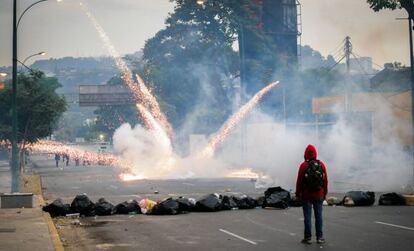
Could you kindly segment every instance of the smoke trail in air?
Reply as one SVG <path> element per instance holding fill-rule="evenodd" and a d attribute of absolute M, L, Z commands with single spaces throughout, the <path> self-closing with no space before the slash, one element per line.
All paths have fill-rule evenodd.
<path fill-rule="evenodd" d="M 132 78 L 132 73 L 125 61 L 122 58 L 115 48 L 104 30 L 92 14 L 87 8 L 85 4 L 80 3 L 81 8 L 86 14 L 92 23 L 94 27 L 97 31 L 105 46 L 110 54 L 114 59 L 116 65 L 121 72 L 121 77 L 125 82 L 132 92 L 137 103 L 142 103 L 145 107 L 138 109 L 143 120 L 148 129 L 154 129 L 150 125 L 149 118 L 141 111 L 148 109 L 150 110 L 153 116 L 161 125 L 170 137 L 172 134 L 172 128 L 165 115 L 161 111 L 158 103 L 156 99 L 149 91 L 141 77 L 137 73 L 136 75 L 139 85 L 136 84 Z"/>
<path fill-rule="evenodd" d="M 161 125 L 163 125 L 166 132 L 169 136 L 170 137 L 172 136 L 173 132 L 172 126 L 171 126 L 166 117 L 162 112 L 156 99 L 148 89 L 141 77 L 137 74 L 136 73 L 136 78 L 138 82 L 140 91 L 141 91 L 146 100 L 146 105 L 147 103 L 149 109 L 153 115 L 155 119 L 159 121 Z"/>
<path fill-rule="evenodd" d="M 229 134 L 244 117 L 248 113 L 253 109 L 262 98 L 268 92 L 279 83 L 279 80 L 268 85 L 261 90 L 257 93 L 243 106 L 234 114 L 233 114 L 221 128 L 210 140 L 208 144 L 205 148 L 199 155 L 199 157 L 204 158 L 211 158 L 214 154 L 214 152 L 218 144 L 224 141 Z"/>

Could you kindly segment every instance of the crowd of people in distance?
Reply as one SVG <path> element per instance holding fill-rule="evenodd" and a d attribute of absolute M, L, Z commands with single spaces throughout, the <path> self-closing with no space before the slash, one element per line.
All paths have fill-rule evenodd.
<path fill-rule="evenodd" d="M 59 167 L 59 163 L 61 159 L 64 165 L 68 166 L 70 165 L 70 158 L 69 154 L 65 153 L 61 154 L 55 154 L 55 156 L 54 158 L 56 163 L 56 167 Z M 77 156 L 74 158 L 75 164 L 75 166 L 79 166 L 81 161 L 83 166 L 90 165 L 91 165 L 91 162 L 88 160 L 84 158 L 79 158 L 81 157 Z"/>

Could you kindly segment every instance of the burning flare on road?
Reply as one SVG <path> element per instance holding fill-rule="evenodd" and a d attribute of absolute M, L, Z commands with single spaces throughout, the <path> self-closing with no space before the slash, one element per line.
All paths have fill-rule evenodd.
<path fill-rule="evenodd" d="M 90 151 L 87 151 L 68 146 L 62 143 L 53 141 L 42 140 L 36 143 L 32 144 L 31 143 L 28 147 L 31 151 L 39 153 L 56 154 L 62 155 L 67 154 L 70 159 L 77 159 L 86 161 L 92 163 L 100 164 L 104 165 L 108 165 L 120 168 L 124 172 L 130 171 L 133 167 L 131 163 L 112 154 L 106 153 L 98 153 Z"/>

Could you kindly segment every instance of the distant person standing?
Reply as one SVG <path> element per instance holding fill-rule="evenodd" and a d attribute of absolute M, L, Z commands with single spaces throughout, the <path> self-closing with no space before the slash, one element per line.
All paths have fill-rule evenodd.
<path fill-rule="evenodd" d="M 58 167 L 59 166 L 60 156 L 59 154 L 55 154 L 56 167 Z"/>
<path fill-rule="evenodd" d="M 69 161 L 70 159 L 68 154 L 65 154 L 66 162 L 66 166 L 70 165 L 69 164 Z"/>
<path fill-rule="evenodd" d="M 75 166 L 79 166 L 79 162 L 80 162 L 79 156 L 75 156 L 74 161 L 75 159 Z"/>
<path fill-rule="evenodd" d="M 315 217 L 316 239 L 318 244 L 322 244 L 325 243 L 323 232 L 323 201 L 325 200 L 328 190 L 328 178 L 326 168 L 323 162 L 317 159 L 317 152 L 316 147 L 310 144 L 307 147 L 304 154 L 305 161 L 301 163 L 298 173 L 296 185 L 296 197 L 302 201 L 304 220 L 304 238 L 301 243 L 311 244 L 312 233 L 311 232 L 312 226 L 311 222 L 312 214 L 312 206 L 313 208 Z"/>

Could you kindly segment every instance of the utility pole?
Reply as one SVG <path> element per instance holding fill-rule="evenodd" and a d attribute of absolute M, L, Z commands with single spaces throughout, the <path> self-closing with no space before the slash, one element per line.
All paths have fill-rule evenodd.
<path fill-rule="evenodd" d="M 16 100 L 17 94 L 17 21 L 17 0 L 13 0 L 13 40 L 12 77 L 12 141 L 11 139 L 12 147 L 12 154 L 11 167 L 12 181 L 11 192 L 18 192 L 19 190 L 20 169 L 18 165 L 18 158 L 17 133 L 18 129 L 17 118 L 17 104 Z"/>
<path fill-rule="evenodd" d="M 413 48 L 413 40 L 412 33 L 413 27 L 412 22 L 412 18 L 409 14 L 408 20 L 409 26 L 409 33 L 410 53 L 410 65 L 411 93 L 411 109 L 412 121 L 411 119 L 412 125 L 412 147 L 411 152 L 412 150 L 413 164 L 413 177 L 412 184 L 414 187 L 414 67 Z"/>
<path fill-rule="evenodd" d="M 344 47 L 344 51 L 346 62 L 346 68 L 347 70 L 345 88 L 345 112 L 349 112 L 351 107 L 351 102 L 350 83 L 350 57 L 352 53 L 352 44 L 350 40 L 351 38 L 348 36 L 346 36 L 345 41 Z"/>
<path fill-rule="evenodd" d="M 350 73 L 350 58 L 352 51 L 352 45 L 350 41 L 350 37 L 348 36 L 345 38 L 344 51 L 346 59 L 347 74 L 349 75 Z"/>

